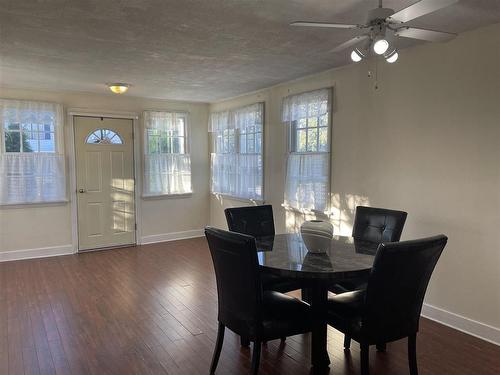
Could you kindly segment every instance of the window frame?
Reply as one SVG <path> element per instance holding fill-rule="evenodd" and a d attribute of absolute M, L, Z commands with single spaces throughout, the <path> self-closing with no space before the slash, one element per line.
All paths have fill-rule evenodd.
<path fill-rule="evenodd" d="M 1 143 L 0 148 L 0 153 L 12 155 L 19 154 L 19 155 L 28 154 L 59 154 L 62 147 L 59 143 L 59 130 L 56 124 L 36 123 L 25 123 L 19 122 L 11 124 L 18 125 L 19 129 L 17 130 L 10 130 L 5 128 L 5 122 L 0 123 L 0 139 Z M 23 134 L 28 132 L 37 134 L 38 151 L 27 152 L 23 150 Z M 8 151 L 6 145 L 7 133 L 19 133 L 20 151 Z M 45 138 L 47 133 L 52 134 L 54 147 L 53 151 L 40 151 L 40 140 L 48 140 Z M 44 130 L 33 130 L 33 125 L 38 127 L 43 126 Z M 53 131 L 49 131 L 45 130 L 46 126 L 53 126 Z M 29 125 L 32 130 L 24 130 L 23 125 Z M 39 137 L 43 134 L 43 139 Z M 29 139 L 29 137 L 25 139 Z"/>
<path fill-rule="evenodd" d="M 254 202 L 260 204 L 264 203 L 265 191 L 265 133 L 266 113 L 265 108 L 267 103 L 263 102 L 256 102 L 220 111 L 218 112 L 228 112 L 228 125 L 231 117 L 231 113 L 255 105 L 261 105 L 262 111 L 261 120 L 261 131 L 244 133 L 242 134 L 255 134 L 253 135 L 260 134 L 260 152 L 247 152 L 241 153 L 241 133 L 240 129 L 234 128 L 226 128 L 221 131 L 230 130 L 234 131 L 234 152 L 216 152 L 218 148 L 217 144 L 219 131 L 210 131 L 211 142 L 210 143 L 210 154 L 221 154 L 228 155 L 232 154 L 237 155 L 260 155 L 262 167 L 261 186 L 261 198 L 257 199 L 239 196 L 234 194 L 212 191 L 212 183 L 210 182 L 210 194 L 217 196 L 225 197 L 234 200 L 244 202 Z M 212 165 L 210 168 L 210 180 L 212 182 L 213 174 Z M 256 146 L 256 141 L 254 137 L 254 143 Z M 248 140 L 247 139 L 246 148 L 248 144 Z"/>
<path fill-rule="evenodd" d="M 332 160 L 333 154 L 332 150 L 333 126 L 333 93 L 334 87 L 324 87 L 316 89 L 292 94 L 290 96 L 300 95 L 322 90 L 328 90 L 328 101 L 327 106 L 328 112 L 327 141 L 326 151 L 295 151 L 294 147 L 295 135 L 292 128 L 296 128 L 292 123 L 297 121 L 282 121 L 286 128 L 286 143 L 285 174 L 285 179 L 284 192 L 287 189 L 286 184 L 287 163 L 290 155 L 306 155 L 329 154 L 328 163 L 328 174 L 327 179 L 328 183 L 327 190 L 330 197 L 332 193 Z M 313 209 L 302 209 L 287 204 L 283 202 L 282 207 L 288 210 L 303 214 L 313 214 L 327 217 L 331 209 L 331 197 L 327 202 L 326 207 L 324 211 Z M 318 119 L 318 126 L 319 124 L 319 116 Z"/>
<path fill-rule="evenodd" d="M 192 162 L 191 151 L 191 140 L 190 117 L 190 112 L 183 110 L 150 109 L 147 109 L 142 112 L 142 129 L 141 133 L 143 149 L 142 158 L 142 166 L 141 177 L 142 181 L 141 198 L 145 200 L 171 199 L 191 197 L 194 194 L 195 190 L 193 183 L 193 179 L 192 164 L 191 165 L 191 191 L 183 193 L 172 193 L 146 194 L 145 183 L 146 185 L 145 176 L 146 155 L 164 154 L 185 155 L 189 155 Z M 144 121 L 144 114 L 147 112 L 157 112 L 170 113 L 178 115 L 180 114 L 184 116 L 184 153 L 148 153 L 149 147 L 147 135 L 148 129 Z"/>
<path fill-rule="evenodd" d="M 44 121 L 29 121 L 23 122 L 22 120 L 9 123 L 18 125 L 18 130 L 12 130 L 6 129 L 6 119 L 10 116 L 1 116 L 0 127 L 0 157 L 4 156 L 9 157 L 38 157 L 61 158 L 63 159 L 62 175 L 58 176 L 62 179 L 63 193 L 60 198 L 47 200 L 27 200 L 11 202 L 0 202 L 0 208 L 5 207 L 40 206 L 66 204 L 69 200 L 68 199 L 67 183 L 68 177 L 66 172 L 65 151 L 64 129 L 65 125 L 65 110 L 61 103 L 53 102 L 49 102 L 18 99 L 8 99 L 0 98 L 0 115 L 6 109 L 22 111 L 27 110 L 41 112 L 50 112 L 54 116 L 50 122 Z M 27 152 L 23 150 L 23 133 L 35 133 L 37 136 L 37 145 L 38 151 Z M 20 151 L 7 151 L 6 142 L 6 133 L 19 133 Z M 53 145 L 53 149 L 48 151 L 40 150 L 41 146 L 40 141 L 46 140 L 46 133 L 52 134 Z M 26 172 L 19 177 L 28 177 L 33 176 L 32 172 Z M 31 108 L 36 106 L 45 107 L 41 109 Z M 29 124 L 29 130 L 22 129 Z M 39 129 L 33 130 L 34 126 Z"/>
<path fill-rule="evenodd" d="M 151 112 L 160 112 L 169 113 L 177 115 L 182 115 L 184 119 L 184 136 L 167 136 L 167 138 L 184 138 L 183 144 L 184 152 L 160 152 L 161 147 L 157 147 L 160 151 L 153 153 L 149 152 L 148 131 L 149 130 L 145 125 L 143 135 L 144 139 L 144 155 L 163 154 L 179 154 L 181 155 L 190 154 L 190 140 L 189 117 L 189 112 L 183 111 L 159 110 L 151 110 Z M 157 136 L 159 140 L 162 136 Z M 169 131 L 162 131 L 166 133 Z"/>

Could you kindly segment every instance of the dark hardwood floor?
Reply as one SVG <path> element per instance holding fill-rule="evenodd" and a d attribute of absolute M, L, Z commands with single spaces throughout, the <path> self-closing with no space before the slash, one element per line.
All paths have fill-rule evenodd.
<path fill-rule="evenodd" d="M 216 318 L 217 304 L 214 274 L 205 238 L 45 259 L 0 263 L 0 374 L 164 374 L 207 375 L 215 339 L 217 324 Z M 500 347 L 491 344 L 422 318 L 417 350 L 420 374 L 500 374 Z M 309 339 L 308 335 L 289 338 L 283 346 L 277 341 L 269 342 L 262 353 L 261 374 L 310 374 Z M 389 344 L 386 353 L 370 352 L 371 374 L 408 374 L 406 341 Z M 351 352 L 344 352 L 340 333 L 329 329 L 329 351 L 332 362 L 329 374 L 359 374 L 359 346 L 353 342 Z M 248 374 L 250 350 L 239 346 L 239 340 L 234 334 L 227 332 L 217 374 Z"/>

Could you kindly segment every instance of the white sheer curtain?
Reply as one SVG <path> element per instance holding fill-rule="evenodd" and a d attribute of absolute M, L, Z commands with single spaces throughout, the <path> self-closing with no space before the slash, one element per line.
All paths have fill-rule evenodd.
<path fill-rule="evenodd" d="M 187 116 L 185 113 L 144 111 L 145 139 L 146 143 L 145 150 L 144 183 L 144 188 L 143 195 L 150 196 L 182 194 L 192 193 L 191 172 L 191 160 L 190 155 L 187 151 Z M 162 145 L 170 146 L 164 148 Z"/>
<path fill-rule="evenodd" d="M 260 200 L 263 198 L 263 174 L 262 151 L 263 123 L 263 103 L 257 103 L 223 112 L 212 113 L 210 117 L 209 131 L 213 133 L 214 142 L 211 157 L 211 192 L 225 194 L 240 198 Z M 228 144 L 233 146 L 227 147 Z"/>
<path fill-rule="evenodd" d="M 145 195 L 183 194 L 191 192 L 191 178 L 190 155 L 186 154 L 151 154 L 145 156 L 145 178 L 144 183 Z"/>
<path fill-rule="evenodd" d="M 61 202 L 67 199 L 66 192 L 65 161 L 63 143 L 63 108 L 60 104 L 0 99 L 0 114 L 1 130 L 3 134 L 0 157 L 0 204 L 16 204 Z M 42 140 L 44 146 L 40 147 Z"/>
<path fill-rule="evenodd" d="M 331 89 L 323 89 L 289 96 L 283 99 L 282 114 L 282 120 L 285 124 L 290 122 L 311 117 L 320 117 L 325 114 L 328 114 L 330 106 L 330 100 L 329 100 Z"/>
<path fill-rule="evenodd" d="M 328 206 L 329 186 L 329 153 L 318 153 L 314 154 L 290 154 L 288 158 L 286 179 L 285 196 L 285 204 L 298 209 L 322 211 L 326 211 Z"/>
<path fill-rule="evenodd" d="M 284 205 L 301 210 L 326 212 L 329 204 L 330 152 L 295 152 L 291 146 L 287 159 L 287 165 L 284 200 Z M 282 121 L 289 126 L 290 132 L 294 132 L 296 128 L 295 124 L 304 119 L 316 119 L 329 114 L 331 89 L 323 89 L 286 97 L 283 102 L 282 111 Z M 330 129 L 330 123 L 327 128 Z"/>

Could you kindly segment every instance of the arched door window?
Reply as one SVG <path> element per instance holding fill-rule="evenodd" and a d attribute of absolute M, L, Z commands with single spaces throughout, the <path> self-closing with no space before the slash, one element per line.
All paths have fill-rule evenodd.
<path fill-rule="evenodd" d="M 111 130 L 107 129 L 97 129 L 90 134 L 86 139 L 86 144 L 123 144 L 122 138 L 115 132 Z"/>

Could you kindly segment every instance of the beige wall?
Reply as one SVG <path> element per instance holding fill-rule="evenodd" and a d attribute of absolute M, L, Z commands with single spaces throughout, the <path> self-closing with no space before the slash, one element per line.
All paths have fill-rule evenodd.
<path fill-rule="evenodd" d="M 189 123 L 191 134 L 193 193 L 191 197 L 142 199 L 142 215 L 137 220 L 142 222 L 142 237 L 169 234 L 202 229 L 208 221 L 209 206 L 208 202 L 208 180 L 209 176 L 207 128 L 208 104 L 178 102 L 119 96 L 88 94 L 82 93 L 37 91 L 0 88 L 0 98 L 11 98 L 58 102 L 63 104 L 65 108 L 84 108 L 108 112 L 117 111 L 134 112 L 140 114 L 146 109 L 189 111 Z M 2 253 L 19 250 L 59 247 L 72 244 L 71 227 L 71 204 L 58 204 L 56 205 L 0 207 L 0 259 Z"/>
<path fill-rule="evenodd" d="M 361 204 L 405 210 L 410 214 L 402 238 L 409 239 L 443 233 L 449 236 L 449 242 L 433 276 L 426 298 L 427 304 L 500 328 L 500 241 L 497 233 L 500 223 L 500 24 L 461 35 L 449 44 L 429 44 L 401 51 L 399 63 L 392 65 L 384 63 L 379 64 L 379 90 L 374 90 L 373 81 L 367 77 L 367 71 L 373 68 L 373 62 L 366 62 L 333 70 L 234 99 L 212 104 L 211 111 L 264 100 L 266 104 L 265 145 L 265 200 L 273 204 L 278 232 L 284 232 L 287 225 L 293 226 L 294 215 L 287 215 L 282 208 L 285 173 L 285 130 L 280 121 L 281 98 L 290 94 L 334 85 L 332 176 L 332 221 L 337 233 L 350 234 L 354 207 Z M 211 225 L 224 226 L 223 207 L 242 204 L 211 197 Z"/>

